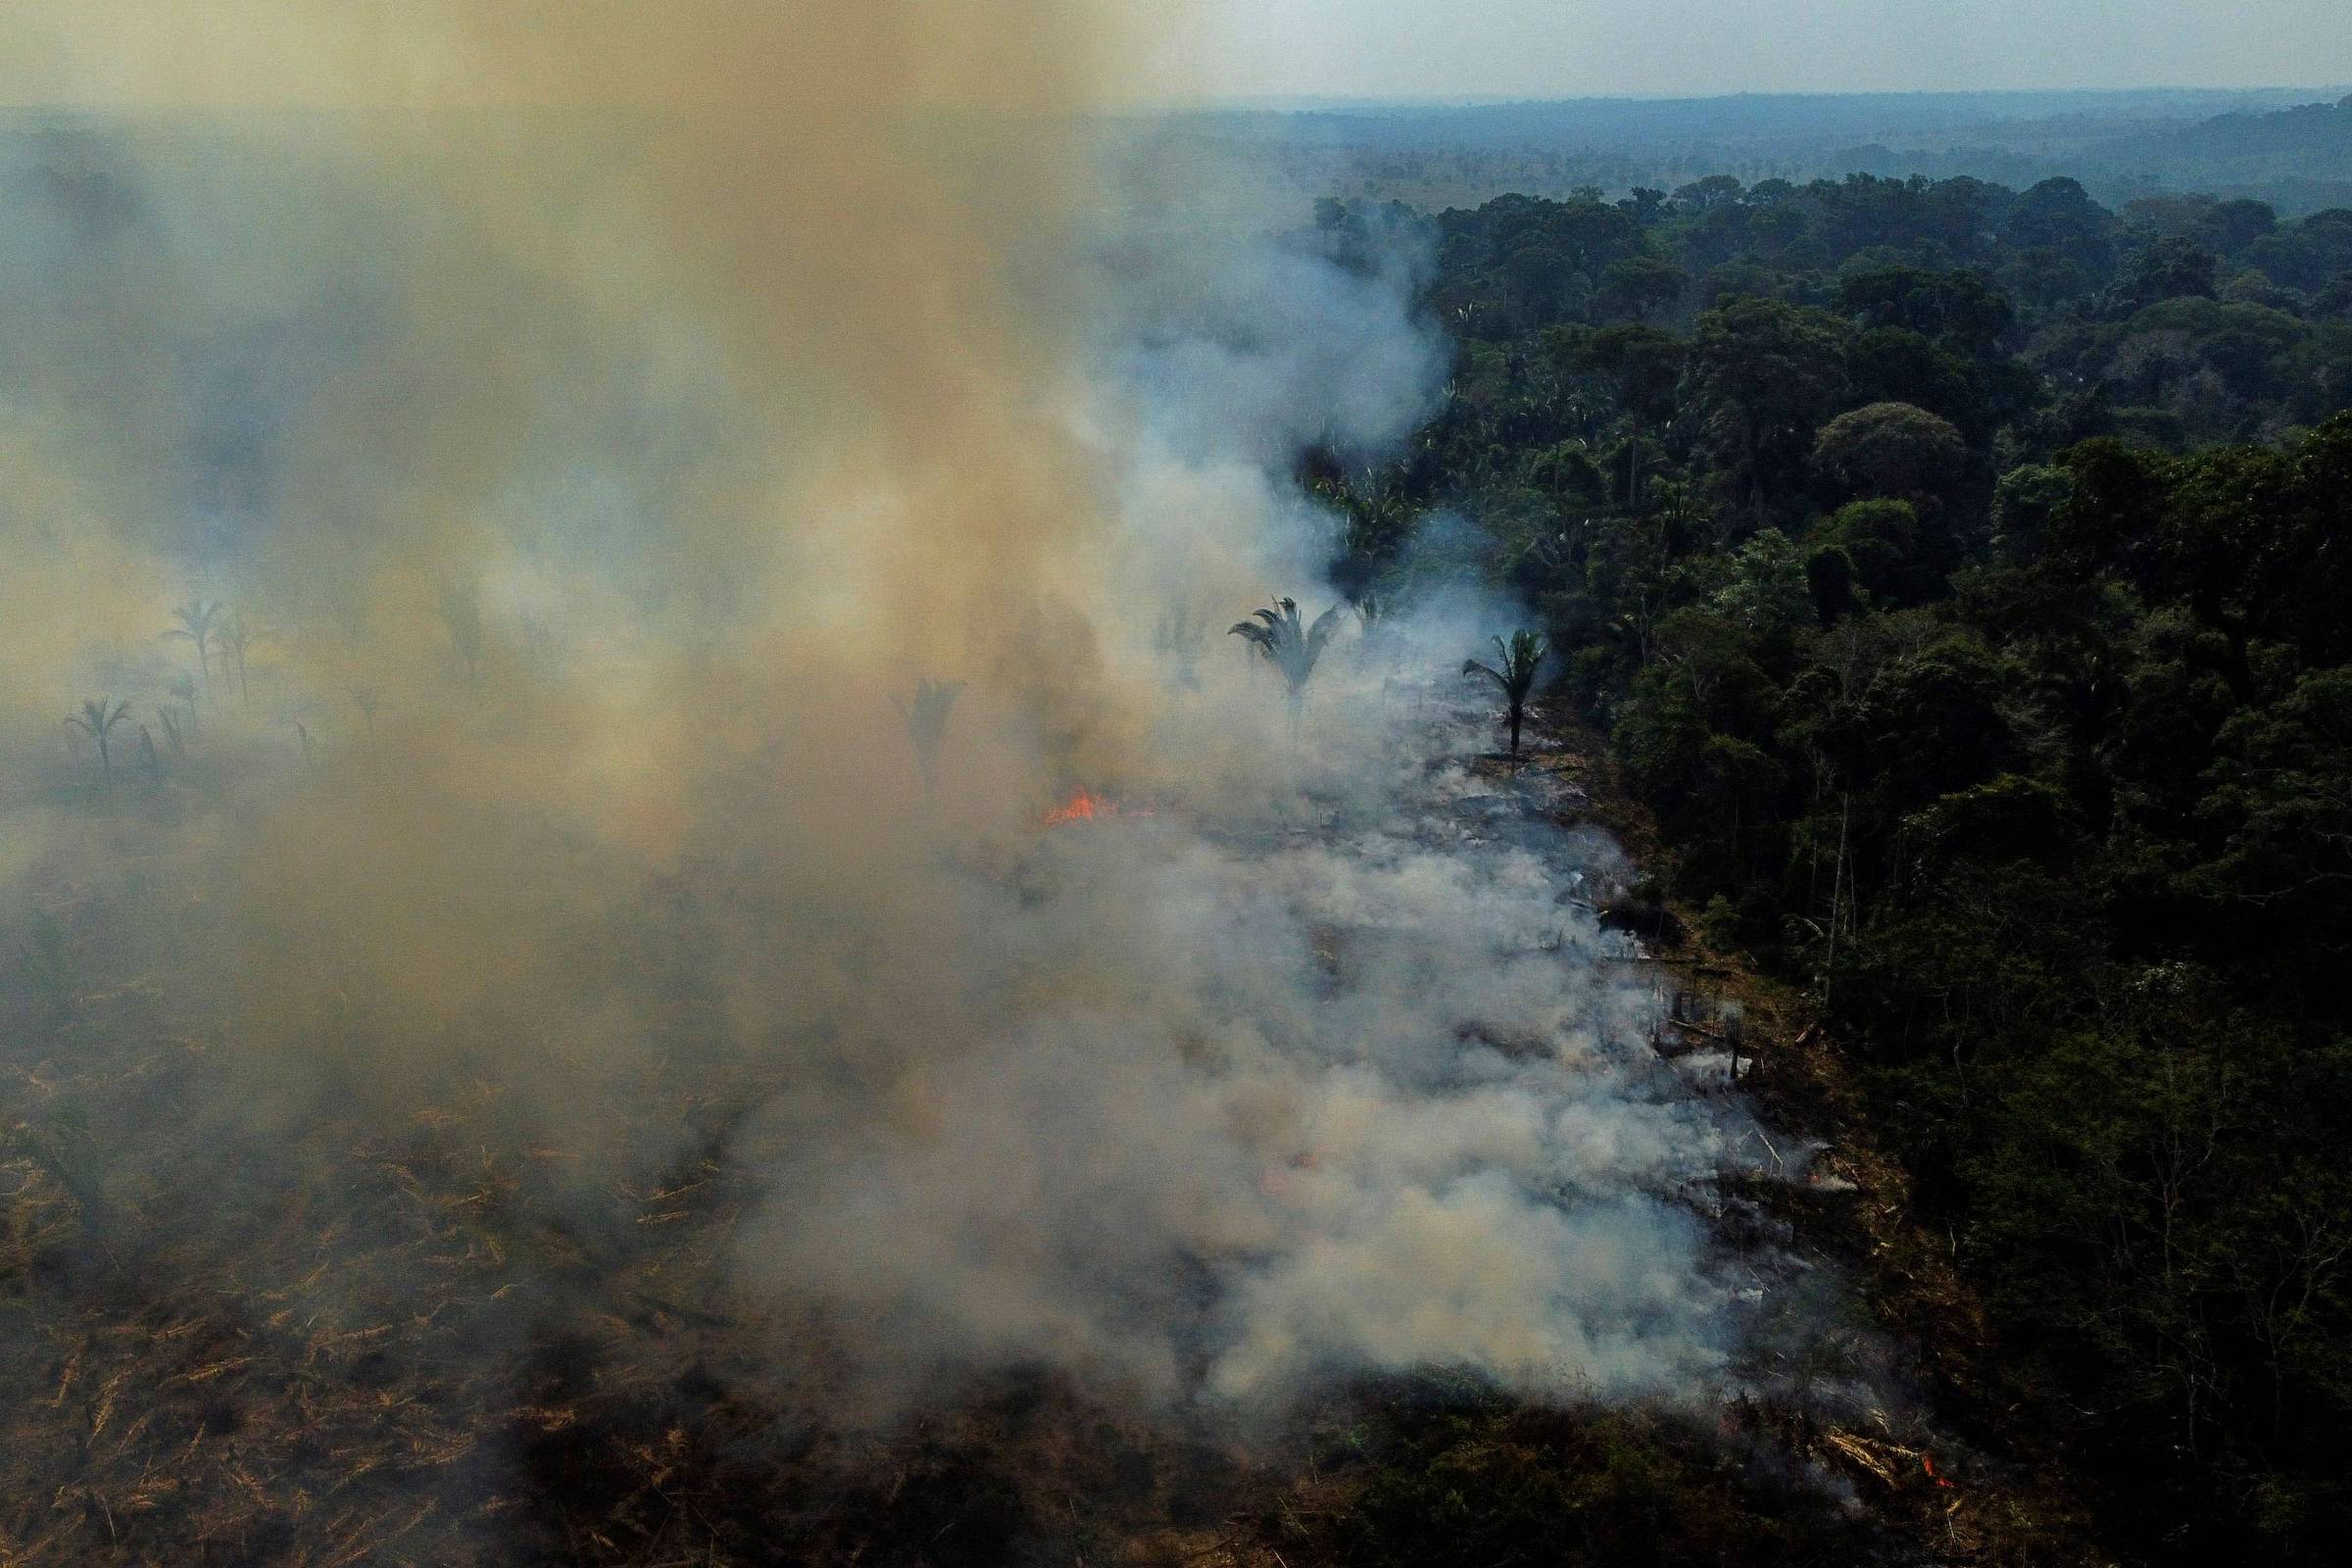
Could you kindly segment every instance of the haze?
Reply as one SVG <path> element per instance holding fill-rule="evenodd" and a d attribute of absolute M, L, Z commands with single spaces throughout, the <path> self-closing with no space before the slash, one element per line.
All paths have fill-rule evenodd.
<path fill-rule="evenodd" d="M 1219 98 L 1477 98 L 1699 95 L 1740 92 L 1901 91 L 2078 87 L 2302 85 L 2352 79 L 2352 32 L 2339 0 L 2249 0 L 2226 6 L 2202 0 L 1463 0 L 1442 7 L 1419 0 L 1208 0 L 1178 68 Z"/>

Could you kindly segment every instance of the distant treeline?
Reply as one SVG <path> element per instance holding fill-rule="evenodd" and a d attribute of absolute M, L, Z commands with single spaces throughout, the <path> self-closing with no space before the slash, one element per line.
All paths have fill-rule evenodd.
<path fill-rule="evenodd" d="M 1563 197 L 1587 183 L 1618 195 L 1638 185 L 1675 186 L 1714 172 L 1749 180 L 1875 175 L 1982 178 L 2021 188 L 2064 174 L 2110 204 L 2163 192 L 2199 191 L 2263 199 L 2288 215 L 2352 204 L 2352 112 L 2332 89 L 2301 91 L 1754 96 L 1668 101 L 1595 100 L 1427 109 L 1393 108 L 1200 116 L 1186 122 L 1193 134 L 1249 151 L 1254 165 L 1281 168 L 1305 189 L 1366 200 L 1403 200 L 1435 210 L 1511 193 Z"/>

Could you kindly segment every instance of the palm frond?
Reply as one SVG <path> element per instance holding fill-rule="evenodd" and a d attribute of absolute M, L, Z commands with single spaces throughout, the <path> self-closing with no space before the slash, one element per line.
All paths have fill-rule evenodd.
<path fill-rule="evenodd" d="M 1329 608 L 1316 619 L 1308 633 L 1307 646 L 1310 659 L 1318 657 L 1339 623 L 1341 609 L 1337 605 Z"/>

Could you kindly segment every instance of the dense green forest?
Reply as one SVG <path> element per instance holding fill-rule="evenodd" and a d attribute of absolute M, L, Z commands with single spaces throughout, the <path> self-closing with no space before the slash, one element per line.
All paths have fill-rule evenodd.
<path fill-rule="evenodd" d="M 2343 1156 L 2352 1051 L 2337 986 L 2352 911 L 2352 210 L 2283 221 L 2260 202 L 2175 196 L 2108 210 L 2065 178 L 2017 191 L 1966 178 L 1745 184 L 1727 176 L 1618 200 L 1507 198 L 1436 217 L 1325 203 L 1319 224 L 1340 249 L 1402 232 L 1429 252 L 1426 307 L 1458 346 L 1446 410 L 1405 455 L 1373 465 L 1322 452 L 1304 476 L 1347 519 L 1339 585 L 1392 596 L 1467 562 L 1533 609 L 1554 644 L 1554 703 L 1605 730 L 1623 780 L 1662 826 L 1657 893 L 1695 916 L 1706 940 L 1804 992 L 1854 1063 L 1877 1131 L 1913 1174 L 1920 1216 L 1984 1298 L 2015 1408 L 2058 1435 L 2120 1555 L 2186 1563 L 2258 1548 L 2275 1561 L 2319 1561 L 2352 1521 L 2336 1440 L 2352 1423 L 2352 1179 Z"/>

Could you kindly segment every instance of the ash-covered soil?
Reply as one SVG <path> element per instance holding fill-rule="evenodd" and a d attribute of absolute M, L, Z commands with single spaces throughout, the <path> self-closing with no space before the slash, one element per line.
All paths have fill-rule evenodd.
<path fill-rule="evenodd" d="M 1992 1471 L 1935 1425 L 1842 1273 L 1853 1182 L 1759 1118 L 1737 1079 L 1766 1050 L 1706 969 L 1644 943 L 1632 866 L 1583 813 L 1578 759 L 1541 742 L 1523 761 L 1484 756 L 1482 716 L 1425 701 L 1386 785 L 1308 793 L 1276 819 L 1211 820 L 1171 799 L 1047 827 L 971 872 L 1034 909 L 1094 908 L 1102 881 L 1263 909 L 1151 969 L 1210 993 L 1296 966 L 1302 1004 L 1245 1044 L 1205 1022 L 1159 1043 L 1158 1077 L 1104 1063 L 1114 1087 L 1164 1085 L 1179 1121 L 1205 1103 L 1239 1125 L 1205 1161 L 1243 1185 L 1128 1248 L 1093 1239 L 1024 1264 L 1009 1307 L 958 1295 L 1007 1288 L 1001 1266 L 1131 1200 L 1168 1152 L 1125 1157 L 1136 1131 L 1037 1123 L 1012 1195 L 936 1212 L 937 1160 L 977 1160 L 952 1123 L 860 1129 L 858 1174 L 802 1172 L 824 1134 L 793 1116 L 814 1057 L 730 1038 L 685 961 L 707 894 L 649 878 L 627 922 L 675 1040 L 620 1065 L 581 1058 L 595 1115 L 568 1129 L 505 1071 L 491 1034 L 394 1095 L 357 1092 L 350 1060 L 305 1097 L 243 1099 L 236 1044 L 168 935 L 185 887 L 137 859 L 47 890 L 12 940 L 0 1099 L 1 1544 L 8 1562 L 1233 1563 L 1714 1560 L 1980 1557 Z M 971 1252 L 914 1302 L 797 1276 L 793 1250 L 858 1204 L 880 1256 L 953 1242 Z M 1032 1310 L 1050 1290 L 1075 1303 L 1031 1335 L 981 1314 Z M 1028 1070 L 981 1051 L 950 1102 Z M 1015 1082 L 1012 1111 L 975 1124 L 997 1139 L 1042 1090 Z M 1035 967 L 989 976 L 1002 993 L 1055 986 Z M 1112 1113 L 1081 1093 L 1048 1102 L 1060 1116 Z"/>

